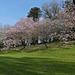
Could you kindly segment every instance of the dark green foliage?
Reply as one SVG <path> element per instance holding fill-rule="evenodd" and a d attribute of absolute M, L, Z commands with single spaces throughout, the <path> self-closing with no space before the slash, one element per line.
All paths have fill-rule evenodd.
<path fill-rule="evenodd" d="M 40 8 L 36 7 L 32 7 L 34 8 L 31 8 L 30 12 L 29 12 L 27 17 L 30 18 L 28 17 L 32 17 L 34 21 L 36 21 L 40 18 L 38 17 L 41 17 L 42 13 L 41 14 L 42 10 L 41 12 Z"/>
<path fill-rule="evenodd" d="M 75 0 L 73 0 L 73 4 L 75 5 Z"/>
<path fill-rule="evenodd" d="M 75 32 L 75 28 L 74 26 L 71 30 Z"/>
<path fill-rule="evenodd" d="M 4 45 L 2 41 L 0 41 L 0 48 L 3 48 Z"/>

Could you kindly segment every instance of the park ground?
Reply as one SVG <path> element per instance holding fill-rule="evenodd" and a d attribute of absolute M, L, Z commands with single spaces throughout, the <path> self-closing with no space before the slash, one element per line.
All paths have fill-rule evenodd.
<path fill-rule="evenodd" d="M 43 44 L 29 47 L 25 47 L 27 48 L 24 50 L 17 50 L 17 49 L 1 52 L 0 53 L 0 75 L 75 75 L 75 43 L 73 42 L 71 42 L 66 45 L 65 44 L 63 45 L 56 42 L 56 43 L 47 44 L 49 48 L 47 49 L 45 49 L 45 46 Z"/>

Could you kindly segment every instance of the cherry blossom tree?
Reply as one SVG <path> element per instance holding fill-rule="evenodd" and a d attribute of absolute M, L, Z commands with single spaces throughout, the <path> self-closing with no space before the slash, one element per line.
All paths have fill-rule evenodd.
<path fill-rule="evenodd" d="M 8 27 L 8 28 L 4 30 L 4 37 L 5 43 L 10 50 L 11 45 L 12 46 L 16 47 L 18 45 L 22 45 L 24 50 L 25 47 L 27 42 L 28 43 L 33 43 L 35 46 L 36 42 L 40 39 L 45 45 L 47 49 L 48 47 L 46 44 L 47 40 L 51 38 L 52 37 L 54 38 L 52 39 L 57 39 L 63 41 L 67 41 L 68 37 L 69 38 L 72 40 L 74 40 L 75 38 L 75 9 L 74 11 L 75 5 L 71 5 L 73 6 L 70 8 L 68 7 L 63 9 L 59 11 L 59 14 L 55 14 L 53 15 L 58 17 L 58 19 L 51 20 L 49 19 L 44 20 L 35 22 L 34 23 L 33 19 L 29 18 L 23 18 L 19 21 L 13 26 L 12 27 Z M 72 9 L 71 10 L 71 11 L 68 10 Z"/>
<path fill-rule="evenodd" d="M 71 39 L 75 39 L 75 9 L 74 11 L 75 5 L 72 4 L 72 5 L 68 6 L 68 7 L 61 11 L 60 12 L 59 17 L 60 15 L 60 20 L 62 20 L 62 22 L 67 28 L 66 33 L 69 34 L 69 38 Z M 71 11 L 68 10 L 72 9 L 71 10 Z M 71 8 L 69 7 L 71 6 Z"/>
<path fill-rule="evenodd" d="M 19 41 L 23 47 L 24 49 L 25 47 L 25 42 L 30 40 L 32 40 L 30 39 L 34 36 L 31 34 L 35 34 L 33 33 L 32 33 L 34 29 L 34 27 L 37 23 L 32 20 L 33 19 L 27 18 L 23 18 L 14 25 L 16 26 L 11 27 L 7 30 L 5 30 L 5 40 L 9 40 L 8 41 L 10 40 L 9 44 L 10 43 L 9 45 L 11 45 L 12 41 L 12 39 L 15 44 L 18 43 L 19 45 Z M 32 41 L 30 41 L 30 42 L 31 42 Z"/>
<path fill-rule="evenodd" d="M 53 39 L 57 38 L 58 39 L 61 37 L 56 37 L 60 34 L 61 34 L 62 31 L 66 30 L 65 25 L 62 25 L 61 22 L 63 21 L 57 20 L 51 21 L 53 20 L 47 19 L 49 20 L 44 20 L 39 22 L 39 23 L 36 27 L 36 31 L 38 36 L 38 40 L 39 38 L 45 45 L 47 49 L 48 47 L 46 44 L 47 40 L 51 39 L 53 36 Z"/>

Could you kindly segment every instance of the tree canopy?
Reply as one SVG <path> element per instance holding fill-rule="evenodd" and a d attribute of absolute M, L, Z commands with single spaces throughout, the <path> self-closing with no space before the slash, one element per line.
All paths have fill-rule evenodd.
<path fill-rule="evenodd" d="M 30 18 L 28 17 L 32 17 L 34 21 L 35 21 L 39 20 L 39 16 L 40 18 L 42 14 L 41 12 L 43 12 L 39 9 L 41 8 L 35 7 L 34 7 L 30 9 L 30 12 L 29 12 L 27 17 Z"/>

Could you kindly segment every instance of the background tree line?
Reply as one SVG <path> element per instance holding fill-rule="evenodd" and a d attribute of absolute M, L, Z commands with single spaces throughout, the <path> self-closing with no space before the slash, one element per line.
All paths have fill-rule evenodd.
<path fill-rule="evenodd" d="M 51 42 L 52 37 L 55 41 L 56 40 L 67 42 L 69 38 L 71 40 L 75 40 L 75 6 L 73 2 L 70 1 L 72 0 L 67 0 L 63 3 L 62 7 L 63 5 L 63 9 L 61 9 L 61 8 L 57 2 L 55 1 L 50 2 L 52 3 L 46 3 L 42 6 L 42 10 L 39 9 L 41 8 L 35 7 L 31 8 L 30 11 L 27 16 L 29 18 L 23 18 L 14 25 L 15 26 L 8 27 L 5 29 L 4 29 L 0 32 L 2 36 L 3 33 L 3 42 L 6 48 L 9 49 L 12 47 L 22 46 L 23 48 L 21 49 L 25 48 L 26 45 L 32 45 L 32 44 L 34 45 L 38 43 L 38 40 L 41 40 L 41 43 L 44 43 L 47 49 L 47 45 L 46 44 L 47 42 Z M 41 21 L 40 22 L 40 17 L 43 17 L 43 20 Z"/>

